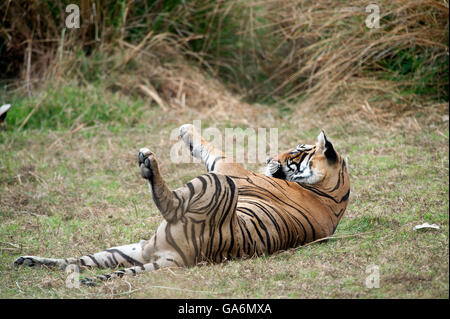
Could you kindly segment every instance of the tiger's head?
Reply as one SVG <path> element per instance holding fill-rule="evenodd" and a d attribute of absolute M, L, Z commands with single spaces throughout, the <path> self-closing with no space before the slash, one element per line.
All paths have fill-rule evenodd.
<path fill-rule="evenodd" d="M 272 177 L 305 184 L 315 184 L 322 181 L 339 170 L 342 159 L 340 155 L 335 150 L 331 142 L 326 138 L 325 134 L 322 130 L 317 139 L 316 145 L 300 144 L 295 148 L 279 154 L 274 157 L 267 158 L 266 176 Z"/>

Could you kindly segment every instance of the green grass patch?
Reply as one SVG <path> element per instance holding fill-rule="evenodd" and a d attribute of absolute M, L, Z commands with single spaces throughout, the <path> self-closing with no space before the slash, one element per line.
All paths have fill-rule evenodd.
<path fill-rule="evenodd" d="M 106 91 L 94 87 L 87 89 L 69 85 L 61 87 L 49 87 L 46 92 L 39 97 L 23 98 L 17 95 L 11 97 L 11 104 L 15 106 L 8 112 L 7 123 L 13 130 L 24 123 L 24 128 L 31 128 L 36 129 L 47 128 L 59 130 L 61 129 L 74 128 L 82 123 L 88 126 L 101 123 L 109 123 L 112 128 L 114 124 L 131 125 L 135 125 L 143 115 L 144 111 L 144 102 L 138 99 L 132 101 L 125 97 L 118 94 L 106 93 Z M 41 97 L 46 94 L 45 99 Z"/>

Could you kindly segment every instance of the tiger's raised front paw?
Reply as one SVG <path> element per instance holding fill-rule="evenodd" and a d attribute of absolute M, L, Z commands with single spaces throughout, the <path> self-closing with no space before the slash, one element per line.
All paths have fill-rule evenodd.
<path fill-rule="evenodd" d="M 183 141 L 187 147 L 189 147 L 190 151 L 192 155 L 193 156 L 197 158 L 202 158 L 202 155 L 204 151 L 204 141 L 200 134 L 195 129 L 194 125 L 190 124 L 183 124 L 179 129 L 179 136 Z"/>
<path fill-rule="evenodd" d="M 187 145 L 193 138 L 193 137 L 195 130 L 194 126 L 191 124 L 185 124 L 179 127 L 179 135 L 183 140 Z"/>
<path fill-rule="evenodd" d="M 157 163 L 154 155 L 152 151 L 151 151 L 147 148 L 142 148 L 139 150 L 138 157 L 138 162 L 139 166 L 141 169 L 141 176 L 145 179 L 150 179 L 152 178 L 154 174 L 154 170 L 157 169 Z"/>
<path fill-rule="evenodd" d="M 195 145 L 200 145 L 201 143 L 201 138 L 198 134 L 195 128 L 192 124 L 185 124 L 179 127 L 179 136 L 188 147 L 190 148 L 191 152 L 192 152 Z"/>

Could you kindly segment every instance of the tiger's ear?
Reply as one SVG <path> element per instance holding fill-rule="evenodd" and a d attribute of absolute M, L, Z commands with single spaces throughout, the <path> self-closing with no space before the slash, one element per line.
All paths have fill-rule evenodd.
<path fill-rule="evenodd" d="M 324 154 L 330 164 L 334 163 L 338 160 L 337 154 L 331 142 L 327 139 L 325 134 L 323 130 L 322 130 L 318 136 L 317 140 L 317 144 L 319 154 Z"/>

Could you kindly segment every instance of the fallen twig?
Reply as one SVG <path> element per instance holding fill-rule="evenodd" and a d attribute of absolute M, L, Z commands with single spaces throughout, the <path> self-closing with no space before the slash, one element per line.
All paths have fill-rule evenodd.
<path fill-rule="evenodd" d="M 359 233 L 346 235 L 338 236 L 332 236 L 326 237 L 313 241 L 301 246 L 293 248 L 293 250 L 298 250 L 316 243 L 329 240 L 332 239 L 341 239 L 346 238 L 357 237 L 365 235 L 376 232 L 374 231 L 368 231 L 370 232 Z"/>

